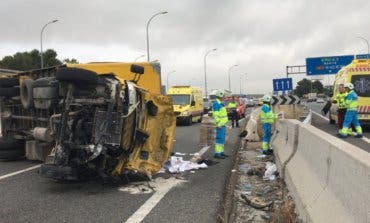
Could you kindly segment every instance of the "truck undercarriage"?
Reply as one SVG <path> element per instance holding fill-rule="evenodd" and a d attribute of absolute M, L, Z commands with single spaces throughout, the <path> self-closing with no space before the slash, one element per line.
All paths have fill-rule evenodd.
<path fill-rule="evenodd" d="M 63 180 L 76 180 L 95 175 L 102 177 L 120 177 L 124 172 L 131 171 L 149 175 L 158 171 L 162 165 L 169 157 L 175 129 L 175 117 L 173 113 L 171 100 L 162 95 L 154 95 L 138 87 L 135 83 L 145 69 L 140 66 L 132 65 L 131 71 L 136 74 L 133 81 L 124 81 L 116 77 L 113 73 L 107 74 L 98 74 L 92 71 L 78 68 L 70 68 L 64 66 L 41 70 L 21 73 L 14 77 L 0 78 L 0 138 L 0 147 L 8 145 L 7 149 L 0 149 L 0 158 L 14 158 L 20 155 L 24 146 L 28 157 L 45 161 L 41 168 L 40 174 L 46 177 Z M 12 89 L 12 94 L 1 93 L 4 88 Z M 157 130 L 151 127 L 157 122 Z M 12 157 L 5 151 L 10 151 Z"/>

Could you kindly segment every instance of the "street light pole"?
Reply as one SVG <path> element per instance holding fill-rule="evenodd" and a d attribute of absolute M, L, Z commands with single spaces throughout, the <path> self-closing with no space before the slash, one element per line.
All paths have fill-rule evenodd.
<path fill-rule="evenodd" d="M 143 57 L 145 57 L 144 53 L 143 55 L 141 55 L 135 58 L 134 62 L 135 62 L 139 59 Z"/>
<path fill-rule="evenodd" d="M 204 71 L 205 87 L 205 98 L 208 98 L 207 83 L 206 67 L 206 58 L 208 55 L 208 54 L 217 50 L 217 48 L 215 48 L 210 50 L 209 50 L 205 53 L 204 58 Z"/>
<path fill-rule="evenodd" d="M 150 17 L 150 18 L 147 23 L 146 28 L 147 45 L 147 59 L 148 63 L 150 61 L 149 46 L 149 27 L 150 23 L 153 19 L 155 17 L 162 14 L 166 14 L 169 12 L 165 11 L 160 11 L 162 12 L 159 12 Z"/>
<path fill-rule="evenodd" d="M 243 75 L 241 73 L 240 75 L 240 96 L 242 93 L 242 79 Z M 244 74 L 245 78 L 247 74 Z"/>
<path fill-rule="evenodd" d="M 44 66 L 43 57 L 43 34 L 44 30 L 49 24 L 58 22 L 58 20 L 56 19 L 54 20 L 53 20 L 47 23 L 42 27 L 40 35 L 40 47 L 41 63 L 41 68 L 45 67 Z"/>
<path fill-rule="evenodd" d="M 236 65 L 233 65 L 229 68 L 228 73 L 228 77 L 229 87 L 229 91 L 231 91 L 231 85 L 230 76 L 230 72 L 232 68 L 238 66 L 238 64 L 234 64 Z"/>
<path fill-rule="evenodd" d="M 168 91 L 169 88 L 169 78 L 170 74 L 177 72 L 174 70 L 170 72 L 167 74 L 167 84 L 166 85 Z"/>
<path fill-rule="evenodd" d="M 367 45 L 367 58 L 369 59 L 370 50 L 369 45 L 369 43 L 367 39 L 363 37 L 360 36 L 356 37 L 365 41 Z"/>

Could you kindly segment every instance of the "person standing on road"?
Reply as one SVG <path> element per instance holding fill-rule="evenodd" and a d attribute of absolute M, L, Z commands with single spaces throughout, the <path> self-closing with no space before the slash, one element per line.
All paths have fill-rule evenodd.
<path fill-rule="evenodd" d="M 274 114 L 271 109 L 270 104 L 271 100 L 271 96 L 267 95 L 265 95 L 262 100 L 263 104 L 261 108 L 261 119 L 263 135 L 262 144 L 262 148 L 263 154 L 268 155 L 272 155 L 273 153 L 272 149 L 270 149 L 271 129 L 271 127 L 274 122 L 277 118 L 277 114 Z"/>
<path fill-rule="evenodd" d="M 343 126 L 344 117 L 346 112 L 346 109 L 345 98 L 347 94 L 346 90 L 344 86 L 344 84 L 340 84 L 339 87 L 339 92 L 336 96 L 336 100 L 333 102 L 336 102 L 338 107 L 337 111 L 338 123 L 338 131 L 340 132 Z"/>
<path fill-rule="evenodd" d="M 228 122 L 228 118 L 227 113 L 225 106 L 221 102 L 225 95 L 224 91 L 222 90 L 217 90 L 215 93 L 216 99 L 213 103 L 212 107 L 213 113 L 213 118 L 214 124 L 216 128 L 215 149 L 214 158 L 219 159 L 224 159 L 228 156 L 224 154 L 224 148 L 226 136 L 226 123 Z"/>
<path fill-rule="evenodd" d="M 341 138 L 345 138 L 348 136 L 349 132 L 349 128 L 351 124 L 351 122 L 354 126 L 357 133 L 356 137 L 361 138 L 363 135 L 362 129 L 358 119 L 358 111 L 357 113 L 358 107 L 358 96 L 354 90 L 354 85 L 351 83 L 346 83 L 345 85 L 346 91 L 349 93 L 345 96 L 345 100 L 346 112 L 344 118 L 343 126 L 340 132 L 339 137 Z"/>
<path fill-rule="evenodd" d="M 238 119 L 237 106 L 237 102 L 235 101 L 235 97 L 232 97 L 232 99 L 230 103 L 229 101 L 228 108 L 230 109 L 231 113 L 231 120 L 232 128 L 234 128 L 234 126 L 239 127 Z"/>

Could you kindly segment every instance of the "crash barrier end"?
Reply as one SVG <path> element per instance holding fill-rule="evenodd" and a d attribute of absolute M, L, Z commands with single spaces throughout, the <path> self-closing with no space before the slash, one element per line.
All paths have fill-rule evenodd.
<path fill-rule="evenodd" d="M 369 208 L 370 204 L 369 196 L 370 192 L 370 154 L 363 150 L 310 125 L 303 124 L 296 120 L 283 120 L 277 127 L 278 131 L 272 141 L 272 146 L 275 152 L 277 166 L 286 183 L 291 194 L 295 201 L 297 210 L 300 218 L 305 222 L 369 222 L 370 218 Z"/>

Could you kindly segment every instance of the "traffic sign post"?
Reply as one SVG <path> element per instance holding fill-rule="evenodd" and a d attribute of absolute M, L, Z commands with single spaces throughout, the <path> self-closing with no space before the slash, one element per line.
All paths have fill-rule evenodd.
<path fill-rule="evenodd" d="M 273 90 L 274 92 L 283 91 L 287 91 L 287 92 L 292 90 L 293 88 L 292 78 L 283 78 L 279 79 L 273 79 Z"/>

